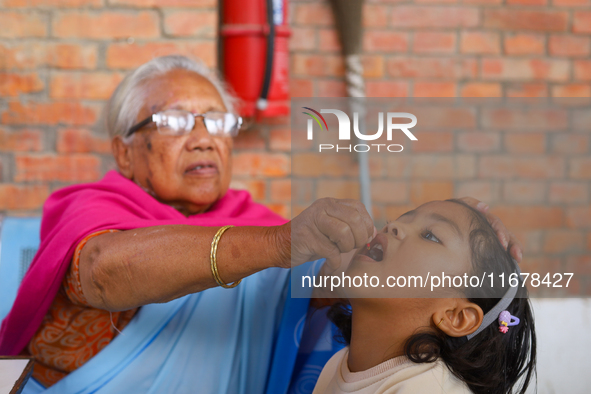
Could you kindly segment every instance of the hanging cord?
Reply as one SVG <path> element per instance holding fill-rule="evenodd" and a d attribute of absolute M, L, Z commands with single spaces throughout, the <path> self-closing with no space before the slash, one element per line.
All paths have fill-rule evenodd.
<path fill-rule="evenodd" d="M 363 75 L 363 68 L 360 54 L 349 54 L 345 56 L 345 64 L 346 70 L 345 75 L 347 95 L 351 98 L 351 110 L 358 113 L 359 119 L 359 126 L 360 132 L 365 133 L 366 115 L 367 111 L 364 100 L 365 94 L 365 85 Z M 373 211 L 371 195 L 371 187 L 369 163 L 369 154 L 365 152 L 359 152 L 357 156 L 359 164 L 359 175 L 361 200 L 371 217 L 373 218 Z"/>
<path fill-rule="evenodd" d="M 359 54 L 353 54 L 349 55 L 345 55 L 345 63 L 346 71 L 345 75 L 347 94 L 350 97 L 365 97 L 365 87 L 363 75 L 363 67 L 361 62 L 361 58 Z"/>
<path fill-rule="evenodd" d="M 332 7 L 343 52 L 345 67 L 346 95 L 351 98 L 350 103 L 352 112 L 358 112 L 360 132 L 365 133 L 366 110 L 364 101 L 365 93 L 365 85 L 363 75 L 363 68 L 361 59 L 363 30 L 362 17 L 364 0 L 331 0 Z M 356 156 L 359 163 L 359 172 L 361 200 L 369 214 L 373 217 L 371 194 L 371 184 L 369 166 L 369 153 L 360 151 Z"/>

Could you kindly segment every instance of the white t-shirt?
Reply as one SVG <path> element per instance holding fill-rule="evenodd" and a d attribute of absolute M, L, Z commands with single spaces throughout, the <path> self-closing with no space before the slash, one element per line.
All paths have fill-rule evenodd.
<path fill-rule="evenodd" d="M 404 356 L 394 358 L 365 371 L 359 372 L 349 372 L 348 361 L 349 348 L 347 347 L 335 354 L 327 363 L 323 369 L 312 394 L 339 394 L 344 393 L 367 394 L 406 394 L 429 393 L 472 394 L 466 384 L 454 376 L 443 362 L 439 360 L 433 363 L 424 363 L 420 364 L 414 363 Z"/>

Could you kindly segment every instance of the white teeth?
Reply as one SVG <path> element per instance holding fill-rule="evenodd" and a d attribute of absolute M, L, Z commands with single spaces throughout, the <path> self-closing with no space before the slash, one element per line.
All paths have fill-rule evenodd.
<path fill-rule="evenodd" d="M 381 244 L 379 243 L 375 243 L 367 253 L 367 255 L 371 258 L 376 261 L 382 261 L 383 257 L 383 248 Z"/>
<path fill-rule="evenodd" d="M 213 165 L 199 165 L 194 167 L 190 170 L 188 171 L 199 170 L 205 168 L 213 168 Z"/>
<path fill-rule="evenodd" d="M 378 250 L 382 252 L 383 252 L 383 248 L 381 244 L 378 243 L 376 244 L 371 247 L 371 251 Z"/>

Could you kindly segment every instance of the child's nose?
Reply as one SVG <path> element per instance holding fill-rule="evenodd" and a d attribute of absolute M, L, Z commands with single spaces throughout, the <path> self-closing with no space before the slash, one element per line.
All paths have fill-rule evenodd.
<path fill-rule="evenodd" d="M 386 227 L 386 234 L 390 233 L 396 238 L 400 239 L 404 239 L 405 235 L 404 224 L 400 222 L 390 222 Z"/>

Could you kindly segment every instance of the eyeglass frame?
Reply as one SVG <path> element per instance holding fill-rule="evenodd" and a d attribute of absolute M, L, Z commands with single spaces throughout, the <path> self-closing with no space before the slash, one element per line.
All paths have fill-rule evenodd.
<path fill-rule="evenodd" d="M 131 136 L 131 135 L 147 125 L 152 122 L 156 123 L 154 117 L 166 111 L 161 111 L 151 115 L 130 128 L 129 129 L 124 137 L 127 138 Z M 207 129 L 207 125 L 205 123 L 205 115 L 211 112 L 226 113 L 224 114 L 230 113 L 235 116 L 236 116 L 237 120 L 237 126 L 238 132 L 243 123 L 243 120 L 241 116 L 234 114 L 230 112 L 214 111 L 209 111 L 205 113 L 201 114 L 197 114 L 189 111 L 185 111 L 190 114 L 195 118 L 199 117 L 203 117 L 204 121 L 204 125 L 209 134 L 212 135 Z M 187 135 L 189 132 L 181 135 Z"/>

